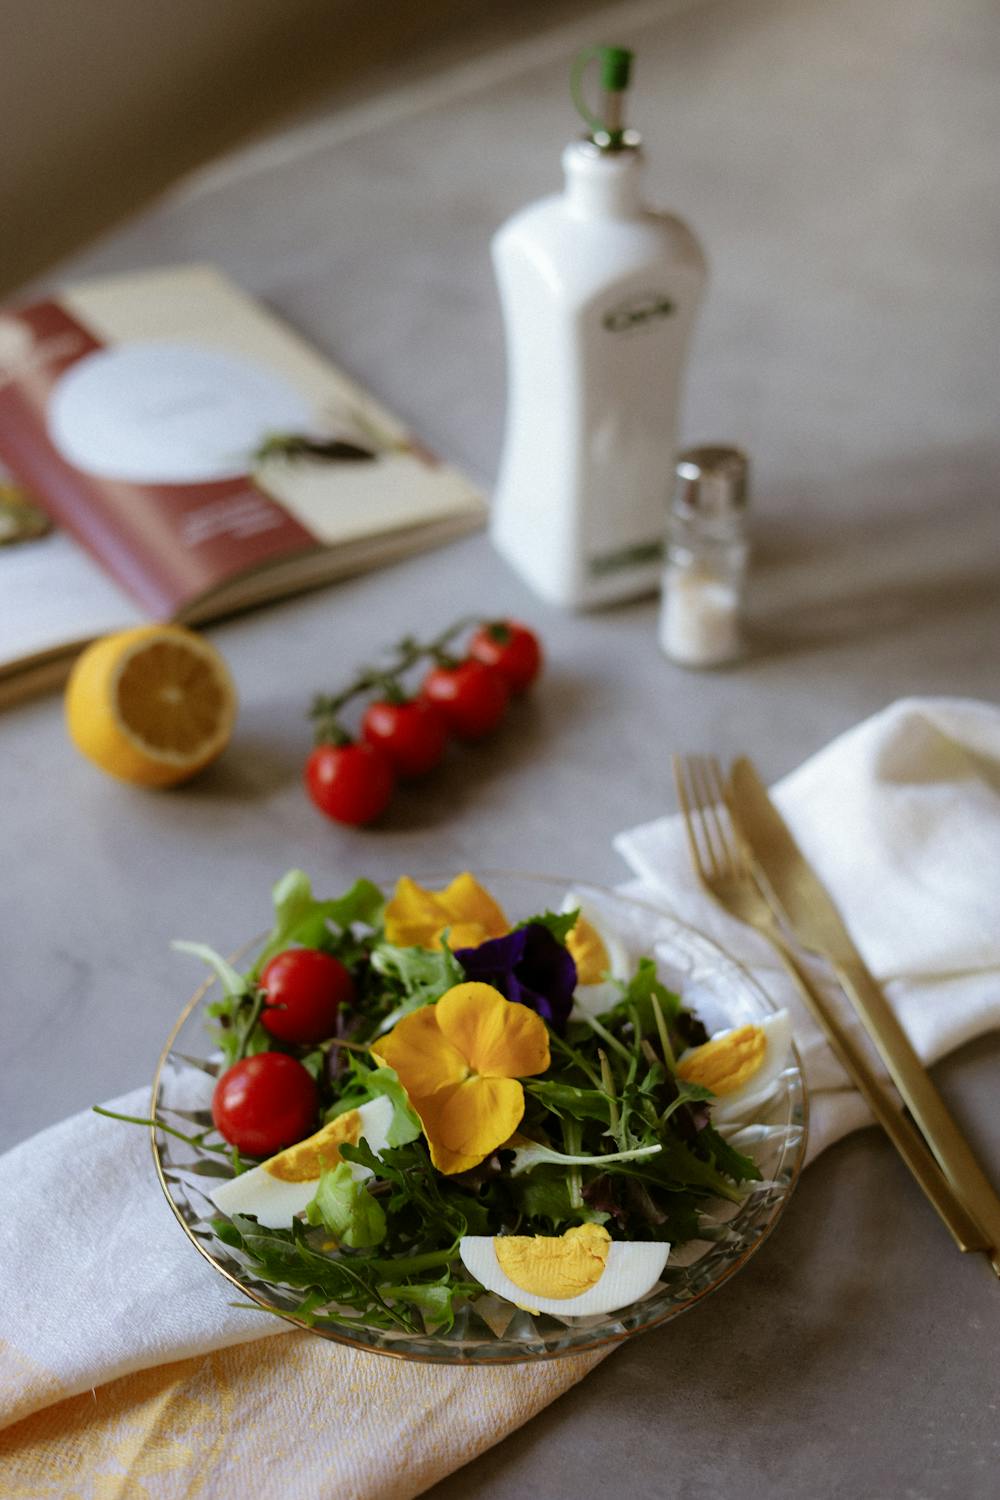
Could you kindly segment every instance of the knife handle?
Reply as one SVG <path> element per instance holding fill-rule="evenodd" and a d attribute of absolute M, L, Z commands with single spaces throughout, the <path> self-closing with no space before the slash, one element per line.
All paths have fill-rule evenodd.
<path fill-rule="evenodd" d="M 826 1036 L 831 1048 L 936 1211 L 961 1251 L 979 1251 L 991 1248 L 992 1243 L 956 1196 L 918 1131 L 896 1106 L 851 1033 L 845 1029 L 825 998 L 776 930 L 757 928 L 770 941 L 793 979 L 808 1009 Z"/>
<path fill-rule="evenodd" d="M 832 966 L 927 1144 L 953 1190 L 985 1234 L 989 1245 L 1000 1251 L 1000 1198 L 986 1177 L 909 1040 L 881 988 L 863 963 L 837 961 Z"/>

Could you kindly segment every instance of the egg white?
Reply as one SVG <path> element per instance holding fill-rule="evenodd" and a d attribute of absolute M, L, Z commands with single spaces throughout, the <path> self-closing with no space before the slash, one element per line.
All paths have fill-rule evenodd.
<path fill-rule="evenodd" d="M 740 1088 L 731 1093 L 719 1095 L 711 1102 L 712 1118 L 715 1123 L 727 1123 L 748 1120 L 765 1100 L 774 1092 L 791 1058 L 792 1032 L 789 1012 L 783 1009 L 754 1023 L 764 1031 L 766 1042 L 764 1057 L 761 1066 Z M 715 1041 L 737 1028 L 728 1028 L 715 1034 L 710 1040 Z M 682 1062 L 690 1053 L 683 1054 L 678 1061 Z"/>
<path fill-rule="evenodd" d="M 608 954 L 608 976 L 596 983 L 577 985 L 574 995 L 575 1007 L 593 1016 L 599 1016 L 617 1004 L 621 998 L 621 991 L 616 981 L 627 981 L 630 976 L 629 955 L 623 942 L 605 927 L 593 907 L 572 890 L 565 898 L 561 909 L 564 913 L 579 909 L 581 917 L 597 931 Z"/>
<path fill-rule="evenodd" d="M 468 1271 L 482 1286 L 523 1309 L 560 1315 L 581 1316 L 612 1312 L 639 1300 L 655 1286 L 666 1264 L 670 1246 L 664 1243 L 626 1242 L 612 1241 L 604 1271 L 599 1280 L 584 1292 L 565 1298 L 538 1296 L 520 1287 L 507 1276 L 497 1260 L 493 1237 L 467 1236 L 458 1243 L 461 1258 Z"/>
<path fill-rule="evenodd" d="M 253 1214 L 261 1225 L 271 1228 L 289 1228 L 295 1216 L 303 1212 L 316 1193 L 320 1178 L 291 1182 L 273 1176 L 263 1163 L 215 1187 L 209 1195 L 214 1205 L 226 1215 Z M 381 1096 L 358 1107 L 360 1135 L 378 1156 L 388 1145 L 387 1134 L 393 1119 L 393 1105 L 387 1097 Z M 349 1165 L 354 1180 L 360 1181 L 372 1175 L 370 1169 L 352 1161 Z"/>

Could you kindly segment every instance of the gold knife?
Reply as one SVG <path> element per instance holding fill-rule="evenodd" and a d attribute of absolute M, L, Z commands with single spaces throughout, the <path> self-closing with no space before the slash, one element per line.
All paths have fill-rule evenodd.
<path fill-rule="evenodd" d="M 827 890 L 804 857 L 751 762 L 741 757 L 731 767 L 728 788 L 734 814 L 788 926 L 802 947 L 827 958 L 957 1198 L 977 1222 L 992 1249 L 992 1265 L 1000 1276 L 1000 1198 L 983 1172 L 906 1035 L 881 988 L 870 973 Z"/>

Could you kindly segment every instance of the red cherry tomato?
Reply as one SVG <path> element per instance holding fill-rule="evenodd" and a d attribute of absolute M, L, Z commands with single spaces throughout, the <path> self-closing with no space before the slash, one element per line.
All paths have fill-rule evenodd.
<path fill-rule="evenodd" d="M 242 1060 L 227 1070 L 217 1082 L 212 1099 L 212 1117 L 217 1128 L 226 1140 L 242 1152 L 259 1157 L 268 1157 L 301 1140 L 314 1131 L 318 1112 L 318 1092 L 314 1080 L 302 1064 L 287 1054 L 267 1052 Z"/>
<path fill-rule="evenodd" d="M 489 734 L 498 726 L 504 715 L 509 695 L 507 683 L 498 671 L 474 659 L 468 659 L 453 667 L 440 666 L 432 670 L 424 680 L 422 693 L 439 710 L 451 733 L 464 740 L 477 740 Z"/>
<path fill-rule="evenodd" d="M 362 733 L 367 741 L 382 748 L 390 758 L 397 775 L 405 777 L 418 777 L 428 772 L 439 764 L 445 752 L 447 740 L 447 728 L 444 720 L 433 704 L 423 699 L 418 698 L 399 703 L 380 700 L 371 702 L 362 719 Z"/>
<path fill-rule="evenodd" d="M 336 957 L 315 949 L 288 949 L 274 957 L 264 967 L 260 980 L 265 1002 L 260 1018 L 262 1026 L 271 1034 L 287 1043 L 314 1044 L 334 1035 L 338 1010 L 342 1003 L 350 1003 L 354 996 L 354 985 L 349 971 Z"/>
<path fill-rule="evenodd" d="M 305 777 L 308 793 L 315 805 L 330 818 L 349 825 L 363 825 L 375 819 L 387 807 L 392 795 L 395 779 L 391 761 L 383 749 L 367 742 L 343 745 L 321 744 L 311 752 L 306 765 Z"/>
<path fill-rule="evenodd" d="M 498 621 L 482 626 L 472 638 L 469 648 L 471 656 L 497 670 L 505 678 L 512 694 L 519 694 L 525 691 L 538 675 L 544 662 L 539 640 L 531 630 L 515 621 Z"/>

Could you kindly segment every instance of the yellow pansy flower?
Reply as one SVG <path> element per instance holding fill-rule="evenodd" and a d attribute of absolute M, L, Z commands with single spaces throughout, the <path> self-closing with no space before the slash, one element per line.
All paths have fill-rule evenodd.
<path fill-rule="evenodd" d="M 444 1174 L 454 1174 L 477 1165 L 513 1135 L 524 1113 L 524 1092 L 519 1078 L 545 1072 L 550 1062 L 547 1027 L 535 1010 L 508 1000 L 491 985 L 470 981 L 453 987 L 435 1004 L 421 1008 L 400 1020 L 393 1030 L 373 1044 L 371 1052 L 396 1071 L 423 1126 L 434 1166 Z"/>
<path fill-rule="evenodd" d="M 430 891 L 405 875 L 398 881 L 394 894 L 384 911 L 386 941 L 397 946 L 434 949 L 440 946 L 442 935 L 447 931 L 448 946 L 453 949 L 478 946 L 485 941 L 505 935 L 510 929 L 510 924 L 503 911 L 490 895 L 468 872 L 463 872 L 440 892 Z"/>

